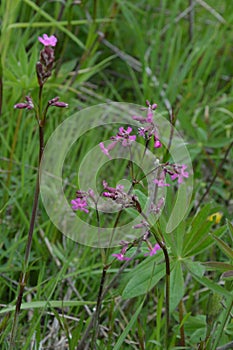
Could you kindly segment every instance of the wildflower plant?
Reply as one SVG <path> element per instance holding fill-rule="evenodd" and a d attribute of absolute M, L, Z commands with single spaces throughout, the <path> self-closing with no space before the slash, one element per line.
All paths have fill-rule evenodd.
<path fill-rule="evenodd" d="M 16 304 L 14 318 L 11 335 L 10 344 L 10 349 L 15 349 L 15 336 L 16 338 L 18 320 L 23 296 L 27 281 L 28 267 L 32 242 L 33 234 L 37 212 L 40 188 L 39 175 L 39 170 L 44 150 L 44 131 L 47 120 L 47 114 L 50 107 L 67 108 L 68 104 L 60 101 L 58 96 L 44 102 L 45 98 L 43 95 L 44 86 L 51 75 L 54 67 L 55 61 L 54 49 L 57 43 L 57 39 L 54 35 L 50 36 L 43 34 L 43 36 L 38 38 L 39 42 L 43 45 L 43 49 L 40 52 L 40 56 L 35 68 L 39 87 L 38 97 L 37 101 L 33 101 L 32 97 L 28 94 L 25 98 L 25 102 L 21 102 L 14 105 L 14 109 L 24 109 L 34 113 L 38 127 L 39 141 L 38 167 L 34 198 L 28 234 L 23 267 L 19 283 L 19 289 Z"/>
<path fill-rule="evenodd" d="M 56 226 L 67 236 L 80 243 L 102 248 L 103 270 L 97 300 L 96 310 L 78 346 L 80 350 L 88 340 L 92 327 L 92 345 L 98 336 L 99 315 L 103 299 L 113 282 L 106 286 L 106 271 L 118 260 L 122 265 L 119 273 L 135 260 L 138 255 L 142 254 L 143 259 L 151 259 L 157 256 L 162 264 L 162 273 L 159 278 L 165 277 L 166 295 L 167 336 L 169 332 L 170 306 L 170 275 L 171 271 L 170 252 L 170 240 L 166 236 L 176 228 L 186 215 L 192 194 L 192 170 L 191 161 L 183 140 L 175 130 L 171 130 L 172 126 L 166 119 L 157 112 L 157 104 L 150 104 L 147 100 L 145 108 L 134 105 L 113 103 L 89 108 L 67 119 L 50 138 L 46 146 L 45 153 L 41 168 L 41 192 L 43 202 L 49 216 Z M 62 183 L 62 167 L 68 150 L 75 146 L 76 141 L 90 129 L 104 127 L 109 129 L 109 136 L 107 140 L 100 139 L 99 144 L 87 152 L 78 169 L 78 188 L 74 197 L 69 199 L 65 196 Z M 57 147 L 57 142 L 63 142 L 62 154 L 56 160 L 56 164 L 51 161 L 53 153 Z M 112 175 L 111 162 L 119 162 L 119 174 Z M 117 273 L 114 280 L 118 277 Z"/>

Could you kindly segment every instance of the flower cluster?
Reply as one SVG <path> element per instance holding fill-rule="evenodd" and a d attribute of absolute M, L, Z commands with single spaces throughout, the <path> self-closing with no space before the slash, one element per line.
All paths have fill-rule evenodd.
<path fill-rule="evenodd" d="M 122 241 L 121 244 L 123 246 L 121 250 L 120 249 L 120 253 L 115 253 L 111 255 L 116 258 L 119 261 L 128 261 L 132 258 L 125 255 L 127 252 L 129 245 L 129 243 L 127 242 Z M 159 244 L 157 242 L 153 247 L 149 241 L 149 240 L 146 241 L 149 251 L 149 252 L 144 254 L 145 258 L 147 256 L 152 256 L 156 254 L 161 248 Z"/>
<path fill-rule="evenodd" d="M 40 59 L 36 65 L 36 69 L 37 77 L 40 88 L 42 88 L 46 81 L 51 76 L 55 58 L 54 55 L 54 50 L 51 48 L 56 46 L 57 42 L 57 38 L 53 35 L 49 37 L 47 34 L 43 34 L 43 37 L 38 37 L 38 39 L 44 46 L 40 53 Z M 22 103 L 18 103 L 14 105 L 14 108 L 19 109 L 25 109 L 29 110 L 34 109 L 34 104 L 32 99 L 30 96 L 26 96 L 25 99 L 26 101 Z M 59 97 L 58 96 L 48 101 L 45 111 L 44 115 L 46 114 L 48 107 L 53 106 L 61 108 L 69 107 L 67 103 L 59 101 Z M 42 125 L 41 121 L 39 121 L 39 124 Z"/>
<path fill-rule="evenodd" d="M 129 127 L 126 129 L 125 129 L 122 127 L 120 127 L 118 132 L 116 136 L 112 136 L 110 139 L 114 142 L 110 143 L 105 149 L 104 143 L 102 141 L 99 145 L 101 149 L 101 151 L 111 159 L 109 152 L 110 151 L 119 143 L 124 147 L 130 146 L 132 142 L 134 142 L 136 139 L 136 135 L 130 135 L 132 131 L 132 129 L 133 128 Z"/>
<path fill-rule="evenodd" d="M 181 165 L 167 163 L 163 165 L 161 165 L 162 171 L 159 172 L 158 178 L 154 179 L 153 183 L 154 182 L 158 187 L 168 187 L 171 185 L 165 182 L 165 180 L 166 174 L 170 175 L 170 177 L 172 181 L 176 179 L 178 179 L 178 184 L 182 184 L 184 179 L 184 178 L 188 178 L 189 174 L 186 170 L 187 168 L 187 166 L 183 164 Z"/>
<path fill-rule="evenodd" d="M 52 47 L 55 47 L 57 43 L 57 37 L 53 36 L 48 37 L 48 35 L 44 33 L 43 38 L 39 37 L 38 40 L 44 45 L 44 49 L 40 51 L 40 59 L 37 63 L 36 65 L 36 69 L 39 86 L 43 86 L 47 79 L 51 76 L 55 58 L 54 53 L 54 51 Z"/>
<path fill-rule="evenodd" d="M 152 182 L 158 187 L 167 187 L 172 186 L 168 183 L 166 183 L 166 177 L 169 177 L 171 181 L 177 180 L 178 184 L 182 184 L 184 180 L 189 177 L 189 173 L 185 164 L 173 164 L 169 162 L 161 164 L 157 159 L 153 172 L 157 172 L 156 177 Z M 136 195 L 129 192 L 127 193 L 122 185 L 118 185 L 115 187 L 111 187 L 104 179 L 102 196 L 111 200 L 120 205 L 121 205 L 122 209 L 132 207 L 140 213 L 145 220 L 147 218 L 147 214 L 143 213 L 139 200 Z M 152 104 L 148 101 L 146 101 L 147 106 L 146 111 L 146 117 L 138 116 L 133 116 L 132 118 L 142 124 L 143 126 L 138 129 L 138 135 L 143 137 L 146 141 L 145 148 L 148 146 L 148 142 L 152 139 L 154 144 L 154 148 L 158 148 L 162 147 L 157 126 L 154 120 L 154 112 L 157 108 L 157 104 Z M 132 134 L 132 127 L 128 126 L 126 129 L 122 125 L 116 135 L 110 137 L 111 142 L 106 146 L 103 141 L 99 145 L 102 152 L 111 160 L 111 156 L 110 152 L 119 144 L 123 147 L 131 147 L 132 143 L 136 141 L 136 135 Z M 153 246 L 149 240 L 151 234 L 149 222 L 150 221 L 144 220 L 139 224 L 135 225 L 133 229 L 143 228 L 145 232 L 140 240 L 146 242 L 149 252 L 143 255 L 148 256 L 152 256 L 157 253 L 157 250 L 164 249 L 165 245 L 162 236 L 155 237 L 158 243 Z M 88 212 L 87 205 L 87 194 L 83 192 L 79 191 L 76 199 L 71 201 L 73 209 Z M 127 261 L 132 259 L 125 255 L 129 249 L 129 242 L 121 242 L 122 248 L 119 253 L 111 254 L 120 261 Z M 163 205 L 164 207 L 165 197 L 161 197 L 155 202 L 150 203 L 149 212 L 157 215 L 161 212 Z M 136 179 L 132 179 L 132 184 L 138 183 Z"/>
<path fill-rule="evenodd" d="M 160 148 L 162 145 L 159 139 L 158 130 L 157 126 L 154 122 L 153 117 L 154 113 L 152 112 L 157 109 L 157 104 L 152 104 L 152 106 L 148 100 L 147 99 L 146 103 L 148 107 L 147 110 L 147 116 L 146 118 L 141 116 L 133 116 L 132 118 L 137 121 L 138 121 L 142 124 L 146 124 L 145 127 L 140 127 L 138 130 L 139 135 L 143 137 L 147 141 L 149 141 L 152 137 L 154 141 L 154 148 Z"/>
<path fill-rule="evenodd" d="M 113 200 L 118 204 L 122 205 L 125 208 L 134 207 L 139 212 L 141 212 L 141 208 L 137 197 L 133 194 L 129 194 L 123 191 L 124 190 L 124 186 L 120 185 L 117 185 L 116 188 L 110 187 L 106 181 L 103 181 L 103 186 L 105 190 L 102 195 L 107 198 L 111 198 Z"/>
<path fill-rule="evenodd" d="M 90 188 L 87 192 L 83 191 L 80 190 L 76 191 L 76 198 L 72 200 L 71 199 L 72 209 L 75 211 L 84 211 L 85 213 L 89 213 L 88 206 L 88 199 L 90 199 L 94 202 L 96 202 L 95 196 L 94 195 L 94 191 L 91 189 Z"/>

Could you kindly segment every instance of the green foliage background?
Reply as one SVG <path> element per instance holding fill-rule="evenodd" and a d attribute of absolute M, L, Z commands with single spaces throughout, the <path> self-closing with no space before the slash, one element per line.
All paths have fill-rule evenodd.
<path fill-rule="evenodd" d="M 193 200 L 189 217 L 167 238 L 173 259 L 172 292 L 173 303 L 171 349 L 179 348 L 179 317 L 177 306 L 182 297 L 185 306 L 184 321 L 187 349 L 197 349 L 200 342 L 202 347 L 213 349 L 232 340 L 233 324 L 228 316 L 232 305 L 231 282 L 221 274 L 232 269 L 232 165 L 232 129 L 233 107 L 232 75 L 233 69 L 233 14 L 231 1 L 219 1 L 183 0 L 169 1 L 147 0 L 127 1 L 123 0 L 61 1 L 1 0 L 1 35 L 0 44 L 1 66 L 1 101 L 0 140 L 1 144 L 0 191 L 1 201 L 0 264 L 0 310 L 1 348 L 6 350 L 13 317 L 12 309 L 16 296 L 19 276 L 22 266 L 33 197 L 37 161 L 38 137 L 33 112 L 13 109 L 14 104 L 24 100 L 28 93 L 36 100 L 38 91 L 35 67 L 41 46 L 37 39 L 42 33 L 54 34 L 59 38 L 55 52 L 56 64 L 53 75 L 45 86 L 46 100 L 58 96 L 70 105 L 68 110 L 51 109 L 46 129 L 46 139 L 63 120 L 83 108 L 111 100 L 129 102 L 144 105 L 146 99 L 157 103 L 160 112 L 164 112 L 168 118 L 171 108 L 177 119 L 176 127 L 187 141 L 194 168 L 195 184 Z M 40 205 L 30 261 L 30 275 L 23 303 L 23 311 L 20 319 L 18 343 L 21 349 L 32 349 L 47 348 L 74 349 L 89 320 L 97 295 L 102 265 L 100 251 L 79 245 L 62 236 L 53 225 Z M 159 253 L 149 262 L 141 256 L 132 263 L 106 297 L 101 316 L 101 336 L 96 345 L 101 349 L 143 349 L 141 344 L 145 342 L 146 349 L 163 349 L 164 338 L 162 258 Z M 70 163 L 67 167 L 67 185 L 75 192 L 74 184 L 71 180 L 75 175 L 76 157 L 70 157 Z M 95 140 L 93 135 L 80 144 L 79 155 L 80 159 Z M 224 215 L 219 224 L 208 222 L 208 216 L 218 211 Z M 198 207 L 199 202 L 217 171 L 217 176 L 208 194 Z M 118 271 L 116 262 L 108 272 L 110 278 Z M 212 294 L 217 311 L 206 304 Z M 145 303 L 141 305 L 143 288 L 147 291 Z M 139 278 L 146 271 L 149 277 L 143 280 Z M 211 335 L 209 344 L 206 338 L 209 331 Z M 148 288 L 148 278 L 152 282 Z"/>

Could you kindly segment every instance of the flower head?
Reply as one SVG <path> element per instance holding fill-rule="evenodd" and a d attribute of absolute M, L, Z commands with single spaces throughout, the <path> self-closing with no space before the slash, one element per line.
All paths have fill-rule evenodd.
<path fill-rule="evenodd" d="M 120 141 L 122 145 L 122 146 L 126 147 L 130 145 L 132 142 L 136 140 L 136 135 L 130 135 L 131 131 L 132 133 L 132 129 L 133 128 L 129 127 L 126 129 L 125 130 L 122 126 L 121 128 L 120 126 L 119 131 L 116 136 L 111 137 L 112 140 L 116 141 Z"/>
<path fill-rule="evenodd" d="M 160 245 L 159 245 L 157 242 L 153 248 L 151 247 L 149 248 L 150 252 L 145 254 L 144 256 L 152 256 L 156 254 L 157 252 L 157 251 L 161 249 Z"/>
<path fill-rule="evenodd" d="M 183 164 L 184 165 L 177 166 L 174 168 L 175 172 L 171 175 L 171 179 L 173 180 L 177 178 L 178 178 L 178 182 L 179 184 L 183 183 L 183 179 L 186 178 L 188 178 L 189 174 L 186 170 L 187 166 Z"/>
<path fill-rule="evenodd" d="M 57 38 L 53 35 L 49 37 L 47 34 L 43 34 L 43 37 L 40 37 L 39 35 L 38 40 L 45 46 L 50 46 L 55 47 L 57 43 Z"/>
<path fill-rule="evenodd" d="M 157 178 L 152 181 L 159 187 L 168 187 L 171 185 L 166 183 L 165 182 L 165 172 L 163 171 L 159 174 L 159 178 L 157 180 Z"/>
<path fill-rule="evenodd" d="M 209 218 L 206 218 L 210 221 L 214 221 L 215 224 L 221 223 L 220 222 L 223 215 L 222 213 L 218 212 L 215 213 L 207 217 Z"/>
<path fill-rule="evenodd" d="M 72 208 L 73 210 L 78 211 L 78 210 L 83 211 L 87 213 L 90 211 L 86 208 L 88 205 L 86 199 L 78 197 L 79 198 L 77 198 L 73 200 L 71 200 Z"/>
<path fill-rule="evenodd" d="M 154 148 L 160 148 L 162 145 L 159 138 L 157 127 L 153 120 L 154 112 L 154 111 L 157 107 L 157 104 L 152 104 L 152 106 L 148 100 L 146 102 L 148 108 L 144 108 L 141 110 L 146 110 L 147 112 L 147 116 L 146 118 L 141 116 L 134 116 L 131 118 L 143 124 L 148 124 L 144 127 L 140 127 L 138 130 L 138 134 L 147 140 L 147 141 L 153 138 L 154 142 Z"/>
<path fill-rule="evenodd" d="M 112 256 L 117 258 L 120 261 L 128 261 L 132 259 L 130 257 L 126 257 L 125 254 L 127 250 L 128 246 L 128 243 L 121 242 L 123 243 L 121 244 L 124 244 L 122 248 L 120 253 L 116 254 L 112 254 Z"/>
<path fill-rule="evenodd" d="M 120 261 L 127 261 L 132 259 L 123 255 L 125 254 L 119 253 L 117 254 L 112 254 L 113 257 L 115 257 Z"/>

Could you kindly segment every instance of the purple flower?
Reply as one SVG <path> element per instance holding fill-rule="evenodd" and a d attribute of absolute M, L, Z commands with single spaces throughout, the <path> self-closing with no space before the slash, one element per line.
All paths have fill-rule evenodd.
<path fill-rule="evenodd" d="M 154 148 L 160 148 L 161 146 L 161 142 L 159 140 L 155 140 L 154 144 Z"/>
<path fill-rule="evenodd" d="M 122 144 L 122 146 L 126 147 L 130 145 L 131 143 L 132 142 L 136 140 L 136 135 L 130 135 L 131 131 L 132 133 L 132 129 L 133 128 L 129 127 L 126 129 L 125 130 L 122 126 L 121 128 L 120 126 L 119 131 L 116 136 L 111 137 L 112 140 L 116 141 L 120 141 Z"/>
<path fill-rule="evenodd" d="M 87 213 L 90 211 L 86 208 L 88 205 L 86 199 L 78 197 L 79 198 L 77 198 L 73 200 L 71 200 L 72 208 L 73 210 L 78 211 L 78 210 L 83 211 Z"/>
<path fill-rule="evenodd" d="M 108 156 L 109 159 L 112 159 L 111 155 L 109 154 L 109 150 L 110 151 L 116 146 L 117 142 L 116 141 L 111 143 L 106 147 L 105 147 L 103 142 L 102 141 L 99 145 L 101 149 L 101 150 L 104 154 Z"/>
<path fill-rule="evenodd" d="M 160 148 L 162 145 L 159 139 L 158 131 L 156 126 L 153 120 L 154 111 L 157 107 L 157 104 L 152 104 L 152 106 L 148 100 L 146 102 L 148 108 L 142 110 L 147 110 L 147 117 L 145 118 L 141 116 L 135 116 L 131 117 L 135 120 L 136 120 L 142 124 L 148 124 L 144 127 L 142 127 L 138 129 L 138 134 L 147 140 L 150 140 L 152 137 L 154 140 L 154 148 Z"/>
<path fill-rule="evenodd" d="M 153 182 L 159 187 L 168 187 L 171 185 L 166 183 L 165 184 L 164 179 L 161 179 L 157 180 L 159 179 L 154 179 Z"/>
<path fill-rule="evenodd" d="M 157 108 L 157 104 L 155 103 L 151 105 L 149 101 L 147 100 L 146 99 L 146 103 L 148 107 L 148 109 L 153 110 L 155 110 Z"/>
<path fill-rule="evenodd" d="M 160 245 L 157 243 L 156 243 L 153 249 L 152 247 L 148 249 L 151 251 L 148 253 L 144 254 L 144 256 L 151 256 L 155 255 L 157 251 L 161 249 Z"/>
<path fill-rule="evenodd" d="M 175 173 L 171 175 L 171 179 L 174 180 L 177 178 L 178 178 L 178 182 L 179 184 L 183 183 L 183 179 L 186 178 L 188 178 L 189 174 L 187 171 L 185 171 L 187 168 L 187 166 L 183 164 L 184 165 L 179 166 L 175 166 Z"/>
<path fill-rule="evenodd" d="M 171 185 L 166 183 L 165 182 L 165 171 L 163 171 L 159 173 L 158 180 L 157 178 L 152 181 L 159 187 L 168 187 Z"/>
<path fill-rule="evenodd" d="M 39 36 L 38 39 L 44 46 L 50 46 L 55 47 L 57 43 L 57 38 L 53 35 L 49 37 L 47 34 L 43 34 L 43 38 Z"/>
<path fill-rule="evenodd" d="M 124 244 L 123 242 L 124 246 L 122 248 L 120 253 L 116 254 L 112 254 L 113 257 L 115 257 L 120 261 L 128 261 L 132 259 L 130 258 L 125 256 L 126 250 L 127 252 L 128 244 L 129 243 Z"/>
<path fill-rule="evenodd" d="M 112 254 L 113 257 L 115 257 L 120 261 L 127 261 L 132 259 L 123 255 L 125 254 L 119 253 L 117 254 Z"/>

